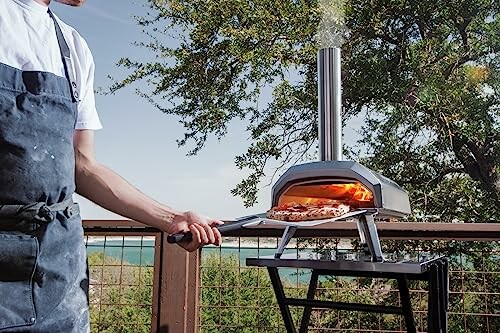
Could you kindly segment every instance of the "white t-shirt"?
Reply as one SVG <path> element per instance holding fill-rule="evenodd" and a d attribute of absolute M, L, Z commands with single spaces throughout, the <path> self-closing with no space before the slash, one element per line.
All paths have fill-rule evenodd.
<path fill-rule="evenodd" d="M 47 12 L 47 7 L 32 0 L 0 0 L 0 63 L 25 71 L 36 71 L 49 72 L 65 78 L 64 66 L 62 61 L 53 21 Z M 88 45 L 76 30 L 66 24 L 56 17 L 70 50 L 73 68 L 76 78 L 79 96 L 78 108 L 77 129 L 98 129 L 102 128 L 96 109 L 93 85 L 94 81 L 94 61 Z"/>

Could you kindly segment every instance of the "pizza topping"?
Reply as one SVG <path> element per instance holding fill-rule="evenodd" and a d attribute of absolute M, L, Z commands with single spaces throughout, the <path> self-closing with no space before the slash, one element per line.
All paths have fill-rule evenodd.
<path fill-rule="evenodd" d="M 348 205 L 334 200 L 324 200 L 326 201 L 316 202 L 313 204 L 301 204 L 294 202 L 289 202 L 273 208 L 267 212 L 267 218 L 285 221 L 302 221 L 322 219 L 332 218 L 341 216 L 349 212 L 350 208 Z"/>

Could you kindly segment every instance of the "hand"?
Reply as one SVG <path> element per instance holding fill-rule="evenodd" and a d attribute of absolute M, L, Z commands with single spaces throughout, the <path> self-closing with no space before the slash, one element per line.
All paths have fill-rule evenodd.
<path fill-rule="evenodd" d="M 223 222 L 207 218 L 196 213 L 188 211 L 174 216 L 174 218 L 171 225 L 167 228 L 167 232 L 171 234 L 186 232 L 191 232 L 192 236 L 192 240 L 188 242 L 182 241 L 184 242 L 177 243 L 186 250 L 192 252 L 205 245 L 214 244 L 218 246 L 222 243 L 222 237 L 216 226 L 223 224 Z"/>

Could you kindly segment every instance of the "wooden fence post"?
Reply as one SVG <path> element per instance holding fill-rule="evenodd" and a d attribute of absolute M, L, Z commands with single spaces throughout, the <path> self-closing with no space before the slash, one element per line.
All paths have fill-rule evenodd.
<path fill-rule="evenodd" d="M 169 244 L 166 240 L 166 234 L 162 234 L 161 241 L 159 276 L 158 302 L 158 333 L 196 333 L 198 324 L 199 271 L 200 251 L 189 253 L 177 245 Z"/>

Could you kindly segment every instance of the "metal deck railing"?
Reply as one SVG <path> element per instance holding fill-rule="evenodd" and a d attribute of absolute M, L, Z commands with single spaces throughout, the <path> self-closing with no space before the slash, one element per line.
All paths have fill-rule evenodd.
<path fill-rule="evenodd" d="M 90 300 L 91 304 L 92 332 L 167 332 L 171 333 L 218 332 L 285 332 L 266 270 L 246 267 L 243 262 L 246 257 L 272 254 L 278 243 L 277 237 L 282 231 L 274 229 L 242 230 L 234 233 L 225 239 L 224 247 L 206 247 L 202 251 L 188 254 L 178 247 L 166 243 L 164 235 L 159 231 L 131 221 L 85 221 L 91 283 Z M 450 259 L 450 291 L 449 333 L 500 333 L 500 224 L 383 223 L 379 223 L 379 233 L 386 253 L 398 251 L 400 255 L 414 256 L 435 253 L 447 255 Z M 322 279 L 316 297 L 341 301 L 356 301 L 374 304 L 399 304 L 396 286 L 381 279 L 327 277 Z M 404 323 L 398 316 L 327 310 L 314 310 L 308 332 L 404 332 Z M 351 240 L 358 238 L 355 224 L 341 222 L 313 230 L 299 230 L 298 237 L 314 237 L 312 241 L 306 238 L 290 244 L 288 252 L 307 251 L 351 250 Z M 425 287 L 422 283 L 414 282 L 409 284 L 418 332 L 425 332 L 427 301 Z M 308 272 L 301 270 L 282 270 L 280 274 L 286 281 L 286 291 L 290 296 L 301 297 L 306 293 Z M 294 316 L 298 319 L 302 309 L 295 309 Z"/>

